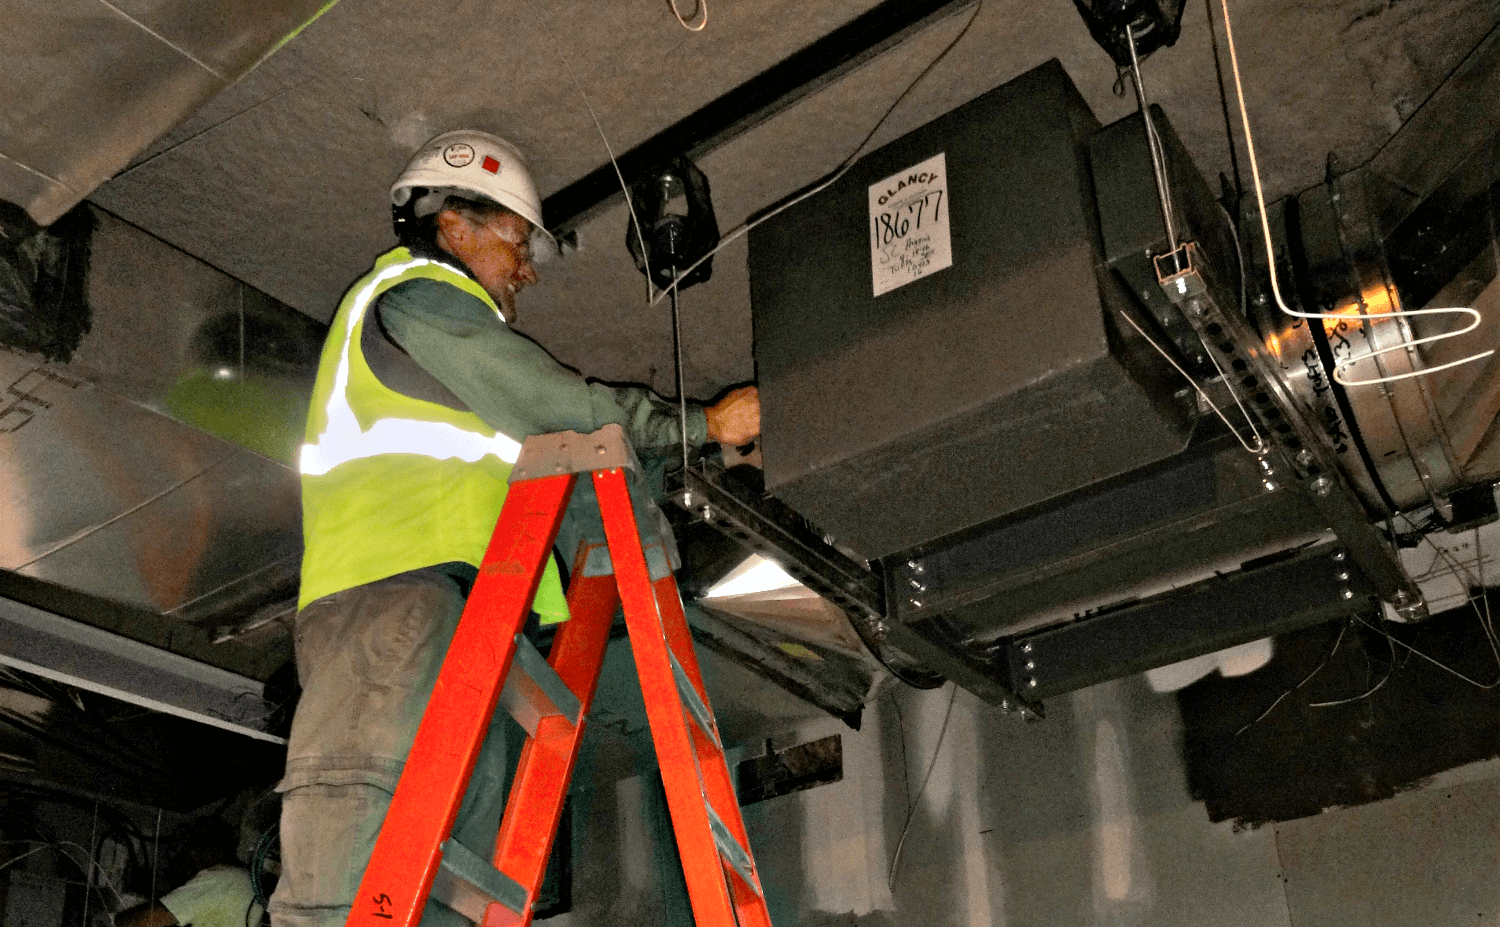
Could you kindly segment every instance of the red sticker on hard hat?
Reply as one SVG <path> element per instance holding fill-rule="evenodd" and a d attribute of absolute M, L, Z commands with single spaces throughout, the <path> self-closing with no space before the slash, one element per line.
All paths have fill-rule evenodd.
<path fill-rule="evenodd" d="M 481 162 L 481 166 L 484 170 L 493 174 L 499 173 L 500 165 L 499 161 L 492 156 L 486 155 Z"/>
<path fill-rule="evenodd" d="M 456 168 L 465 167 L 473 161 L 475 152 L 472 146 L 462 143 L 457 143 L 449 146 L 443 151 L 443 156 L 446 163 Z"/>

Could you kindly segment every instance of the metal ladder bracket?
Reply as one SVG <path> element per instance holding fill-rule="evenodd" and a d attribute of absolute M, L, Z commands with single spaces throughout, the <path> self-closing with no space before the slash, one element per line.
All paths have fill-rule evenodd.
<path fill-rule="evenodd" d="M 529 903 L 526 889 L 455 839 L 450 838 L 441 845 L 441 865 L 434 879 L 431 896 L 476 923 L 484 923 L 485 911 L 491 902 L 497 903 L 514 914 L 519 922 Z"/>
<path fill-rule="evenodd" d="M 645 548 L 644 551 L 651 580 L 657 581 L 672 573 L 676 568 L 672 558 L 672 553 L 667 550 L 664 544 L 658 543 Z M 589 550 L 585 564 L 583 576 L 590 577 L 613 574 L 613 564 L 606 546 L 600 545 Z"/>
<path fill-rule="evenodd" d="M 749 854 L 734 837 L 711 804 L 705 801 L 706 808 L 712 833 L 722 859 L 732 867 L 746 884 L 755 890 L 757 894 L 761 894 L 761 889 L 753 874 L 753 864 Z"/>
<path fill-rule="evenodd" d="M 722 745 L 718 737 L 713 718 L 708 708 L 692 684 L 676 656 L 669 651 L 669 655 L 676 687 L 681 701 L 687 709 L 699 728 L 721 751 Z"/>
<path fill-rule="evenodd" d="M 641 473 L 642 467 L 619 424 L 611 423 L 590 434 L 568 431 L 536 435 L 527 438 L 509 477 L 511 483 L 571 473 L 585 473 L 593 470 L 618 468 Z"/>
<path fill-rule="evenodd" d="M 524 634 L 516 634 L 516 654 L 506 678 L 499 701 L 531 737 L 535 736 L 540 719 L 559 714 L 576 726 L 581 712 L 580 700 L 568 687 Z"/>

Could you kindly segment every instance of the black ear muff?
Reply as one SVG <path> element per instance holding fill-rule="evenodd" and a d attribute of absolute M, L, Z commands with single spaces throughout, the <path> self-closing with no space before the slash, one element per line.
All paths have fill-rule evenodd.
<path fill-rule="evenodd" d="M 416 205 L 421 198 L 429 192 L 426 187 L 414 187 L 409 190 L 405 203 L 398 205 L 392 204 L 392 225 L 394 233 L 399 241 L 406 243 L 409 235 L 413 233 L 417 226 L 417 218 L 415 212 Z"/>

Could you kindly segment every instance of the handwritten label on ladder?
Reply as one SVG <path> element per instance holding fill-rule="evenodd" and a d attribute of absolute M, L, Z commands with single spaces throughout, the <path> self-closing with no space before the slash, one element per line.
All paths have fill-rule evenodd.
<path fill-rule="evenodd" d="M 878 296 L 953 265 L 948 216 L 948 195 L 945 154 L 940 154 L 869 186 L 869 203 L 873 295 Z"/>

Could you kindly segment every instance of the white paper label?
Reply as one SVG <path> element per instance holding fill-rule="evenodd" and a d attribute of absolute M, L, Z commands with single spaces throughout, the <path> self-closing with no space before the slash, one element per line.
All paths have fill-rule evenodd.
<path fill-rule="evenodd" d="M 869 186 L 869 201 L 873 294 L 877 296 L 951 266 L 952 250 L 949 229 L 945 153 L 940 154 Z"/>

